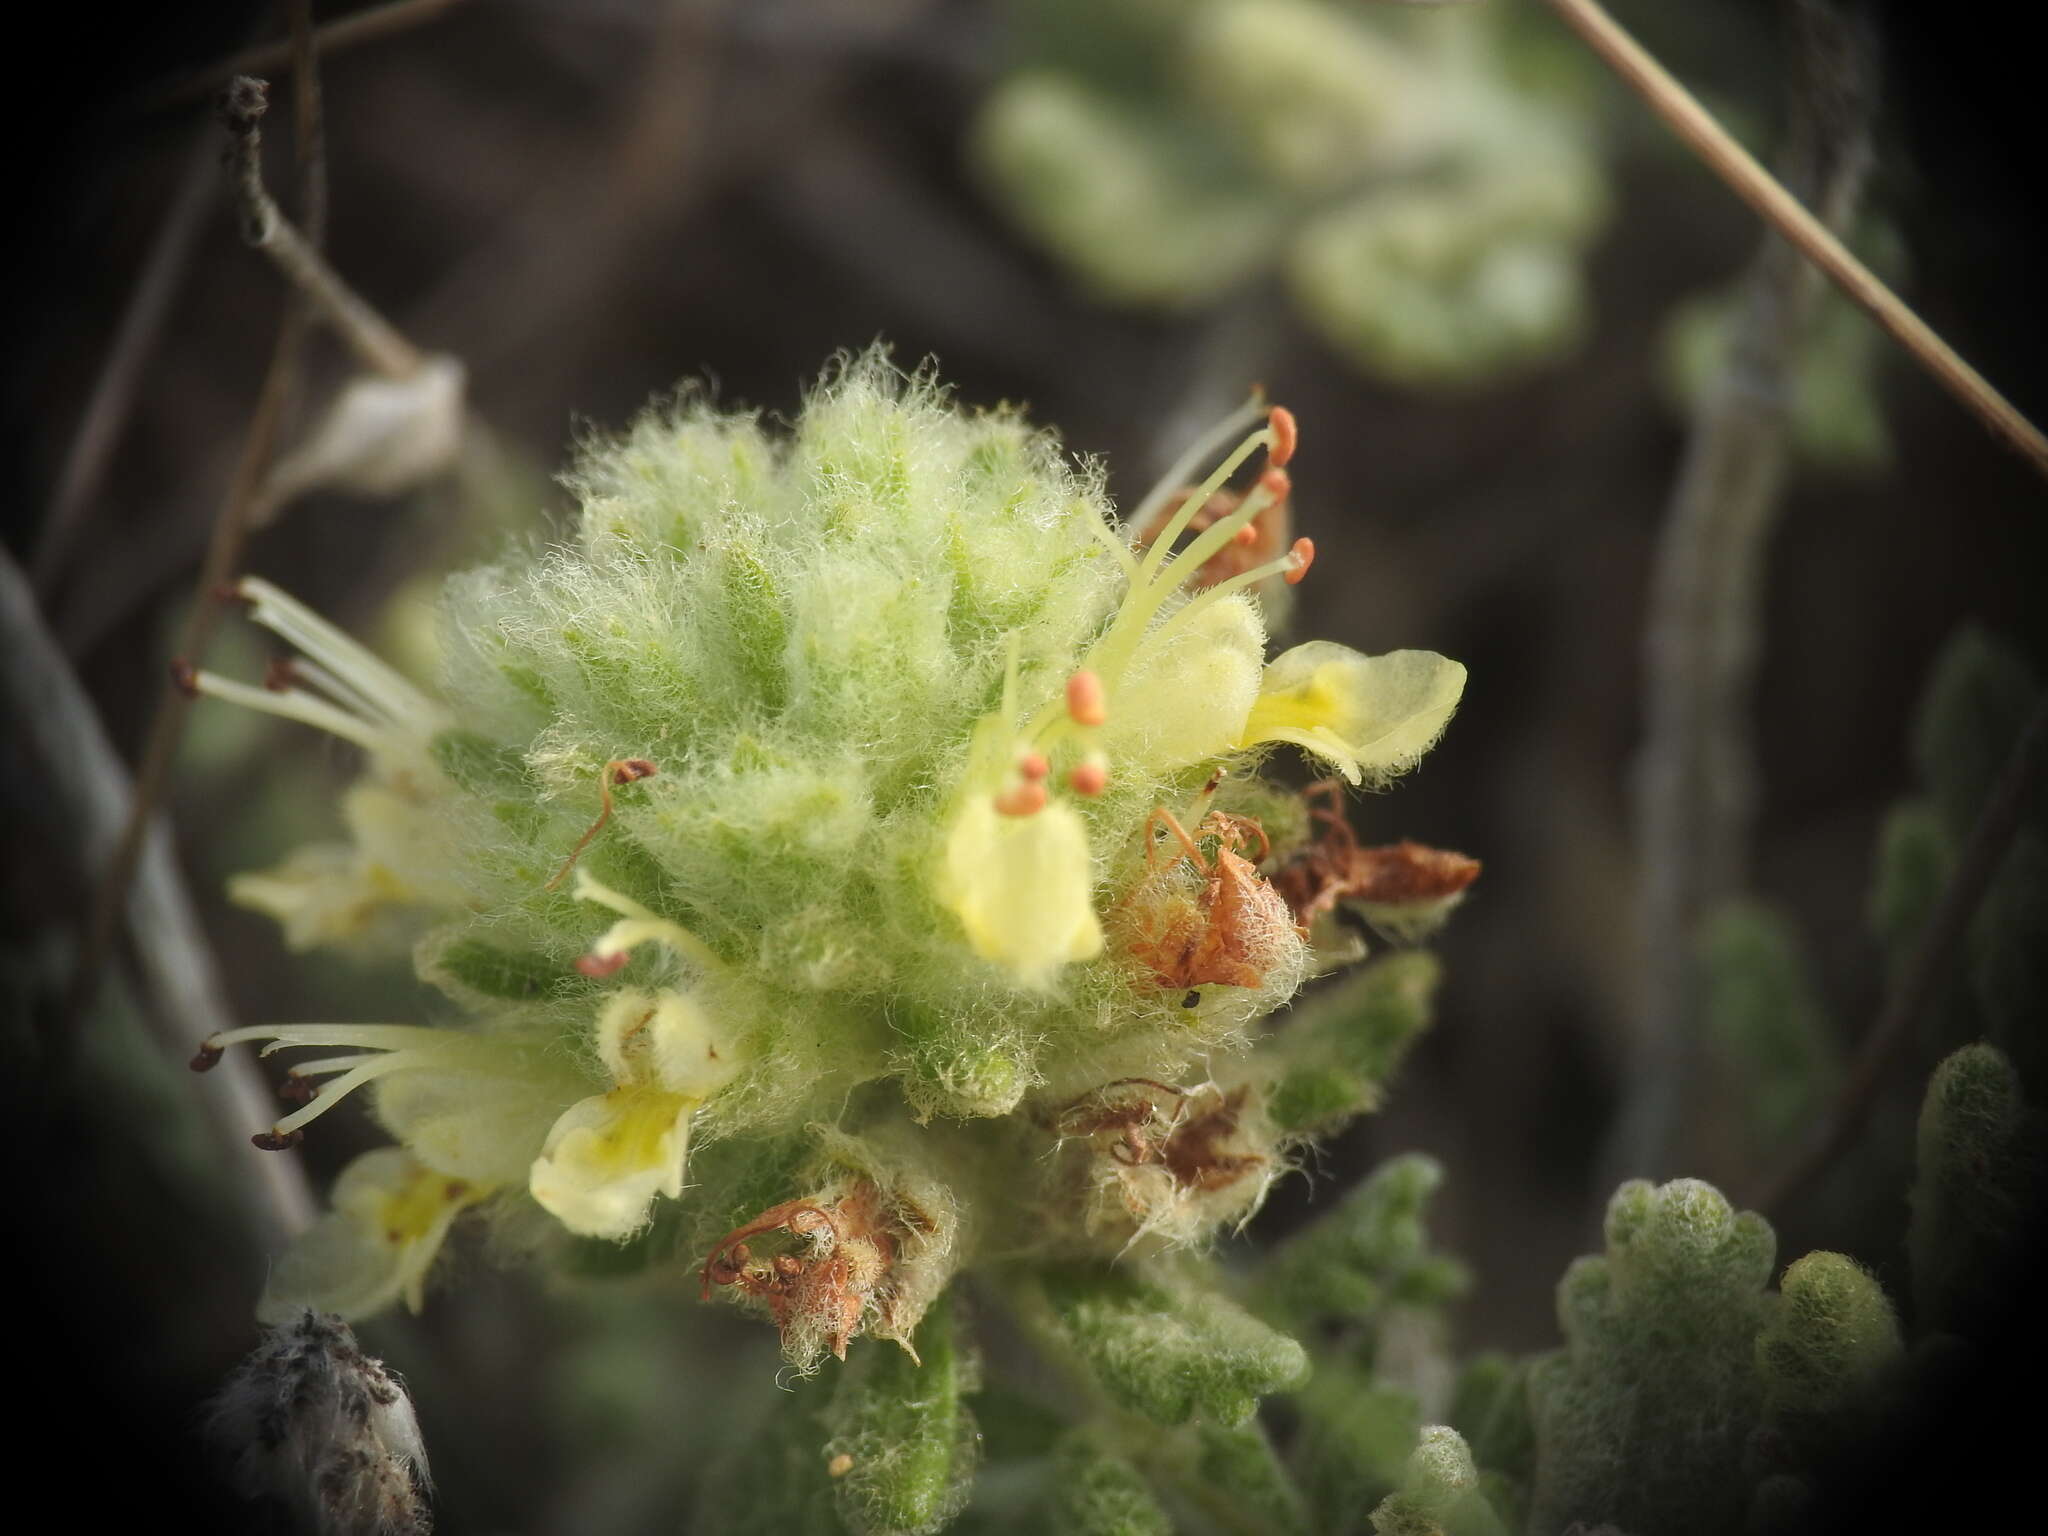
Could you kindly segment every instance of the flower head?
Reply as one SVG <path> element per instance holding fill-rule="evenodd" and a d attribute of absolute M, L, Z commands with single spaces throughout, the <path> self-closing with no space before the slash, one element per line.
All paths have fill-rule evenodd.
<path fill-rule="evenodd" d="M 329 1216 L 284 1265 L 293 1292 L 364 1309 L 418 1291 L 443 1233 L 472 1208 L 532 1248 L 642 1239 L 667 1202 L 738 1293 L 781 1307 L 793 1360 L 836 1351 L 863 1329 L 906 1340 L 924 1306 L 999 1224 L 1000 1209 L 1050 1178 L 1032 1141 L 1053 1105 L 1108 1081 L 1182 1077 L 1295 993 L 1313 958 L 1266 866 L 1285 858 L 1258 819 L 1257 761 L 1272 741 L 1293 741 L 1358 781 L 1380 782 L 1413 762 L 1444 728 L 1463 670 L 1423 652 L 1376 658 L 1311 643 L 1269 662 L 1261 592 L 1306 572 L 1313 546 L 1281 542 L 1298 430 L 1288 413 L 1250 404 L 1198 441 L 1124 522 L 1092 469 L 1075 466 L 1013 412 L 964 413 L 924 374 L 903 378 L 877 353 L 848 363 L 817 390 L 787 441 L 690 397 L 589 450 L 573 481 L 583 516 L 564 547 L 457 578 L 443 606 L 445 674 L 433 700 L 262 583 L 244 583 L 254 617 L 306 653 L 266 690 L 199 673 L 198 690 L 316 725 L 361 746 L 369 762 L 346 811 L 351 841 L 307 851 L 240 891 L 284 920 L 293 944 L 336 942 L 373 919 L 415 928 L 419 970 L 463 1017 L 436 1025 L 297 1024 L 228 1031 L 207 1044 L 200 1065 L 241 1040 L 314 1053 L 286 1081 L 300 1103 L 257 1140 L 278 1148 L 362 1087 L 400 1147 L 351 1167 Z M 1222 1168 L 1281 1167 L 1270 1149 L 1239 1153 L 1221 1127 L 1265 1125 L 1249 1088 L 1173 1132 L 1173 1167 L 1214 1185 Z M 1205 1198 L 1171 1228 L 1183 1237 L 1223 1207 Z M 775 1234 L 791 1251 L 749 1259 L 740 1247 Z"/>

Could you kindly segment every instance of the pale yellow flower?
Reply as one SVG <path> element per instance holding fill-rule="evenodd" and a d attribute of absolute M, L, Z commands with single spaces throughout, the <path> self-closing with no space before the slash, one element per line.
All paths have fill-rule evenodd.
<path fill-rule="evenodd" d="M 1092 868 L 1085 829 L 1078 813 L 1064 802 L 1051 802 L 1029 815 L 1002 814 L 986 794 L 971 797 L 956 817 L 946 843 L 939 894 L 961 922 L 977 955 L 1006 967 L 1026 986 L 1048 986 L 1061 965 L 1094 957 L 1103 949 L 1103 934 L 1092 903 Z"/>
<path fill-rule="evenodd" d="M 1288 741 L 1329 762 L 1352 784 L 1384 782 L 1408 770 L 1435 744 L 1456 708 L 1467 676 L 1465 666 L 1431 652 L 1406 650 L 1370 657 L 1331 642 L 1314 641 L 1292 648 L 1267 665 L 1262 689 L 1246 720 L 1238 744 L 1247 747 L 1270 741 Z"/>
<path fill-rule="evenodd" d="M 275 1264 L 257 1313 L 262 1321 L 279 1322 L 306 1306 L 352 1319 L 370 1316 L 401 1300 L 416 1314 L 422 1306 L 426 1278 L 452 1224 L 461 1212 L 491 1194 L 491 1186 L 457 1178 L 426 1166 L 403 1149 L 386 1146 L 361 1155 L 345 1168 L 333 1187 L 330 1212 L 309 1228 Z"/>
<path fill-rule="evenodd" d="M 556 1120 L 528 1174 L 532 1197 L 578 1236 L 623 1239 L 645 1225 L 656 1198 L 682 1193 L 690 1124 L 698 1107 L 732 1077 L 736 1062 L 723 1052 L 710 1020 L 696 1000 L 672 990 L 653 992 L 629 988 L 612 994 L 598 1017 L 597 1052 L 615 1086 L 570 1105 Z"/>

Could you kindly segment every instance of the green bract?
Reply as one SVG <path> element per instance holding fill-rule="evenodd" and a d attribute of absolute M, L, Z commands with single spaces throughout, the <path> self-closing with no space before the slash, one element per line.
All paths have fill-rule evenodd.
<path fill-rule="evenodd" d="M 1457 704 L 1464 669 L 1426 651 L 1372 659 L 1317 641 L 1267 661 L 1259 586 L 1306 571 L 1313 547 L 1278 548 L 1293 418 L 1251 407 L 1221 424 L 1131 516 L 1120 524 L 1092 467 L 1077 467 L 1015 411 L 962 411 L 926 372 L 905 378 L 875 352 L 829 373 L 786 438 L 689 393 L 586 452 L 570 480 L 582 514 L 561 546 L 457 577 L 443 605 L 445 676 L 423 693 L 268 584 L 245 582 L 253 617 L 305 654 L 279 688 L 261 691 L 201 673 L 198 688 L 323 727 L 366 748 L 369 768 L 347 803 L 351 841 L 310 850 L 235 889 L 309 944 L 403 923 L 453 1023 L 268 1025 L 215 1038 L 344 1050 L 296 1067 L 306 1104 L 259 1140 L 280 1145 L 359 1085 L 402 1147 L 354 1170 L 317 1240 L 280 1267 L 271 1299 L 363 1310 L 419 1291 L 442 1235 L 471 1206 L 495 1212 L 507 1237 L 580 1263 L 590 1242 L 632 1242 L 637 1260 L 678 1259 L 768 1311 L 800 1366 L 868 1332 L 905 1344 L 954 1270 L 988 1252 L 1099 1262 L 1142 1235 L 1156 1247 L 1195 1241 L 1248 1214 L 1307 1127 L 1369 1104 L 1378 1067 L 1321 1035 L 1249 1053 L 1251 1023 L 1287 1001 L 1317 962 L 1296 916 L 1265 878 L 1307 819 L 1234 813 L 1285 803 L 1248 777 L 1274 742 L 1294 743 L 1351 782 L 1384 782 L 1428 750 Z M 1262 1356 L 1228 1392 L 1232 1417 L 1288 1370 Z M 1304 1071 L 1343 1079 L 1304 1109 Z M 1246 492 L 1226 483 L 1263 450 L 1266 468 Z"/>

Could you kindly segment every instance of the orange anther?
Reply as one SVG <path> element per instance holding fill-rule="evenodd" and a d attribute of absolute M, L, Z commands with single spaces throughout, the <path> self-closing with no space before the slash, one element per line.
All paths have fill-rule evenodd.
<path fill-rule="evenodd" d="M 1305 576 L 1313 563 L 1315 555 L 1315 546 L 1310 538 L 1304 536 L 1296 539 L 1291 550 L 1294 562 L 1284 576 L 1288 585 L 1297 585 Z"/>
<path fill-rule="evenodd" d="M 1232 536 L 1232 543 L 1241 546 L 1248 546 L 1256 542 L 1259 536 L 1259 531 L 1253 523 L 1246 523 L 1238 529 Z"/>
<path fill-rule="evenodd" d="M 1068 784 L 1075 793 L 1089 797 L 1100 795 L 1107 787 L 1109 780 L 1108 764 L 1096 759 L 1088 759 L 1074 766 L 1068 774 Z"/>
<path fill-rule="evenodd" d="M 1291 492 L 1291 478 L 1284 470 L 1277 467 L 1268 467 L 1260 476 L 1259 484 L 1269 496 L 1272 504 L 1277 504 L 1287 499 Z"/>
<path fill-rule="evenodd" d="M 994 797 L 994 806 L 1001 814 L 1018 817 L 1027 817 L 1043 809 L 1049 798 L 1048 791 L 1042 782 L 1024 782 Z"/>
<path fill-rule="evenodd" d="M 1018 759 L 1018 770 L 1024 779 L 1034 782 L 1044 779 L 1050 771 L 1048 760 L 1041 754 L 1036 752 L 1028 752 Z"/>
<path fill-rule="evenodd" d="M 1284 407 L 1276 406 L 1269 411 L 1268 423 L 1273 439 L 1269 449 L 1269 461 L 1274 468 L 1284 467 L 1292 458 L 1298 443 L 1298 426 L 1292 413 Z"/>
<path fill-rule="evenodd" d="M 602 958 L 591 954 L 580 955 L 574 963 L 577 971 L 584 976 L 594 979 L 601 979 L 615 974 L 627 964 L 630 958 L 627 952 L 622 951 L 614 955 Z"/>
<path fill-rule="evenodd" d="M 1094 672 L 1084 669 L 1075 673 L 1068 679 L 1066 687 L 1066 701 L 1069 714 L 1076 723 L 1085 727 L 1101 726 L 1106 721 L 1106 696 L 1101 680 Z"/>

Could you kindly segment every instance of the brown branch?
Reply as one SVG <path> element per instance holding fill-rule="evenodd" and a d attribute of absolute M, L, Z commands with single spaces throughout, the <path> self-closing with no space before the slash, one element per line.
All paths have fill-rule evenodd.
<path fill-rule="evenodd" d="M 1898 342 L 1947 391 L 2043 474 L 2048 476 L 2048 439 L 1845 247 L 1839 238 L 1761 165 L 1594 0 L 1546 0 L 1553 10 L 1667 125 L 1726 184 Z"/>
<path fill-rule="evenodd" d="M 49 593 L 77 537 L 129 415 L 143 371 L 196 247 L 215 187 L 217 150 L 211 130 L 199 134 L 140 274 L 131 289 L 104 362 L 67 450 L 35 552 L 31 573 L 39 593 Z"/>
<path fill-rule="evenodd" d="M 268 256 L 370 370 L 393 378 L 408 377 L 419 368 L 423 355 L 349 286 L 304 235 L 286 219 L 264 184 L 261 165 L 261 120 L 267 108 L 267 87 L 260 80 L 238 75 L 223 97 L 223 113 L 230 131 L 233 172 L 244 240 Z"/>
<path fill-rule="evenodd" d="M 1645 738 L 1636 767 L 1635 830 L 1640 883 L 1642 995 L 1623 1106 L 1599 1173 L 1602 1194 L 1623 1178 L 1658 1174 L 1682 1117 L 1684 1085 L 1693 1078 L 1698 993 L 1697 934 L 1702 914 L 1742 888 L 1754 813 L 1753 690 L 1767 543 L 1777 518 L 1788 457 L 1788 402 L 1799 351 L 1822 290 L 1818 274 L 1792 246 L 1768 236 L 1741 288 L 1725 363 L 1698 405 L 1658 544 L 1646 625 L 1644 667 Z M 1875 73 L 1867 33 L 1827 0 L 1802 0 L 1791 8 L 1795 29 L 1785 174 L 1838 227 L 1851 219 L 1870 161 Z"/>
<path fill-rule="evenodd" d="M 265 494 L 314 301 L 303 288 L 287 305 L 238 461 L 215 521 L 175 655 L 184 666 L 204 657 L 220 620 L 219 592 L 235 573 L 249 532 L 264 504 Z M 155 812 L 165 792 L 190 703 L 173 667 L 173 682 L 160 696 L 137 777 L 128 817 L 107 858 L 80 943 L 66 1006 L 55 1018 L 67 1036 L 83 1022 L 94 1000 L 101 970 L 118 927 Z M 247 195 L 250 182 L 273 222 L 284 223 L 261 186 L 260 170 L 253 166 L 261 146 L 255 125 L 264 105 L 260 85 L 253 95 L 232 92 L 222 107 L 238 152 L 237 173 Z M 309 79 L 315 64 L 311 29 L 298 25 L 298 78 Z M 297 247 L 317 262 L 318 256 L 299 238 Z M 301 165 L 318 144 L 301 145 Z M 47 1042 L 55 1052 L 66 1048 L 65 1038 Z"/>
<path fill-rule="evenodd" d="M 2038 707 L 2005 763 L 1934 911 L 1892 988 L 1878 1022 L 1860 1044 L 1849 1075 L 1823 1128 L 1753 1203 L 1756 1209 L 1774 1216 L 1811 1187 L 1860 1132 L 1883 1081 L 1940 983 L 2013 839 L 2029 803 L 2048 771 L 2048 703 Z"/>
<path fill-rule="evenodd" d="M 253 46 L 222 60 L 166 78 L 145 89 L 131 105 L 135 113 L 149 113 L 204 96 L 237 75 L 263 75 L 287 65 L 294 56 L 294 38 L 276 42 Z M 319 26 L 313 36 L 319 53 L 329 56 L 357 45 L 390 36 L 432 20 L 461 4 L 464 0 L 393 0 Z"/>

